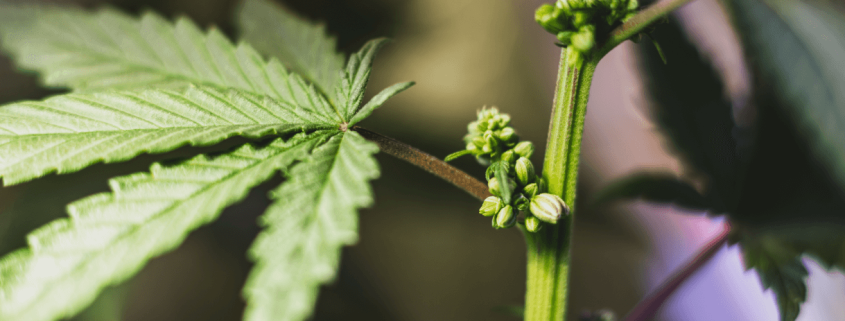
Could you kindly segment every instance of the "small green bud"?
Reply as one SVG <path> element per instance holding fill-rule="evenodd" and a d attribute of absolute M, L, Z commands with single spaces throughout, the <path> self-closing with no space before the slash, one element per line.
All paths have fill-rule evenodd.
<path fill-rule="evenodd" d="M 547 193 L 541 193 L 541 194 L 534 196 L 531 200 L 529 208 L 532 214 L 542 221 L 552 224 L 556 224 L 562 215 L 569 215 L 569 210 L 565 203 L 559 196 Z"/>
<path fill-rule="evenodd" d="M 504 142 L 510 142 L 515 139 L 517 138 L 515 131 L 512 127 L 506 127 L 497 132 L 497 135 L 500 140 Z"/>
<path fill-rule="evenodd" d="M 491 177 L 488 181 L 488 188 L 489 192 L 495 196 L 500 196 L 500 186 L 498 180 L 499 179 L 495 177 Z"/>
<path fill-rule="evenodd" d="M 496 224 L 498 228 L 507 228 L 511 227 L 515 224 L 516 220 L 516 216 L 513 210 L 513 208 L 509 205 L 504 206 L 499 212 L 496 217 Z"/>
<path fill-rule="evenodd" d="M 535 179 L 535 173 L 533 165 L 529 159 L 524 157 L 520 157 L 516 163 L 516 176 L 519 184 L 523 186 L 533 182 Z"/>
<path fill-rule="evenodd" d="M 492 177 L 488 182 L 488 186 L 489 190 L 490 193 L 496 196 L 502 196 L 498 179 L 496 177 Z M 513 193 L 515 187 L 515 183 L 512 179 L 508 178 L 509 188 L 509 193 Z"/>
<path fill-rule="evenodd" d="M 492 117 L 487 120 L 487 130 L 496 130 L 500 128 L 499 126 L 499 122 L 498 122 L 496 117 Z"/>
<path fill-rule="evenodd" d="M 564 45 L 567 46 L 571 44 L 571 37 L 576 33 L 572 31 L 564 31 L 559 33 L 556 36 L 559 42 Z"/>
<path fill-rule="evenodd" d="M 468 133 L 472 134 L 470 135 L 476 134 L 479 132 L 478 128 L 479 122 L 477 121 L 472 121 L 474 122 L 470 122 L 467 127 Z"/>
<path fill-rule="evenodd" d="M 559 9 L 568 16 L 571 12 L 572 8 L 570 6 L 569 1 L 565 0 L 559 0 L 555 2 L 555 7 Z"/>
<path fill-rule="evenodd" d="M 520 195 L 514 202 L 514 206 L 517 210 L 524 211 L 528 211 L 530 202 L 528 198 L 526 198 L 522 195 Z"/>
<path fill-rule="evenodd" d="M 490 196 L 485 199 L 479 211 L 480 214 L 486 217 L 489 217 L 494 215 L 500 211 L 504 205 L 502 200 L 495 196 Z"/>
<path fill-rule="evenodd" d="M 478 122 L 477 120 L 476 131 L 474 132 L 470 132 L 478 135 L 479 135 L 488 129 L 488 125 L 486 121 L 480 120 Z"/>
<path fill-rule="evenodd" d="M 486 143 L 483 137 L 481 136 L 476 136 L 472 138 L 472 144 L 476 145 L 480 150 Z"/>
<path fill-rule="evenodd" d="M 573 12 L 572 20 L 573 26 L 580 28 L 585 26 L 592 25 L 592 20 L 594 11 L 590 10 L 579 10 Z"/>
<path fill-rule="evenodd" d="M 585 26 L 580 28 L 578 32 L 571 37 L 571 43 L 573 47 L 577 50 L 581 52 L 587 52 L 591 50 L 595 45 L 594 32 L 594 26 Z"/>
<path fill-rule="evenodd" d="M 539 191 L 539 187 L 537 183 L 533 183 L 526 185 L 523 189 L 523 193 L 526 197 L 531 198 L 532 198 L 537 195 Z"/>
<path fill-rule="evenodd" d="M 530 215 L 529 214 L 526 218 L 524 223 L 527 231 L 531 232 L 535 232 L 539 231 L 541 227 L 542 227 L 541 222 L 537 217 Z"/>
<path fill-rule="evenodd" d="M 491 130 L 487 130 L 484 134 L 483 138 L 486 144 L 490 146 L 492 151 L 494 149 L 498 146 L 499 140 L 496 138 Z"/>
<path fill-rule="evenodd" d="M 519 143 L 513 148 L 514 152 L 518 155 L 526 158 L 530 158 L 534 151 L 534 147 L 532 143 L 528 141 L 524 141 Z"/>
<path fill-rule="evenodd" d="M 500 114 L 497 118 L 497 122 L 499 126 L 503 128 L 508 126 L 511 120 L 511 119 L 510 115 L 506 114 Z"/>
<path fill-rule="evenodd" d="M 475 154 L 475 153 L 479 153 L 481 152 L 475 144 L 474 144 L 471 143 L 466 145 L 466 150 L 468 150 Z"/>
<path fill-rule="evenodd" d="M 498 112 L 496 108 L 492 108 L 488 109 L 486 107 L 479 111 L 478 110 L 477 116 L 479 120 L 484 120 L 485 122 L 487 118 L 491 117 L 494 113 L 497 114 Z"/>
<path fill-rule="evenodd" d="M 535 19 L 538 24 L 551 33 L 555 33 L 559 32 L 565 28 L 564 21 L 561 17 L 562 11 L 558 8 L 549 4 L 544 4 L 539 7 L 535 13 Z"/>
<path fill-rule="evenodd" d="M 513 150 L 508 150 L 502 154 L 501 159 L 504 162 L 508 164 L 512 164 L 514 161 L 516 157 L 516 155 Z"/>

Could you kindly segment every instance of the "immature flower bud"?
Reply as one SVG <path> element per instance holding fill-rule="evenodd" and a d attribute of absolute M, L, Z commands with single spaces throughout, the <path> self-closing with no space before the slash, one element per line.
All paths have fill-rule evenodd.
<path fill-rule="evenodd" d="M 501 209 L 496 217 L 496 224 L 498 228 L 507 228 L 511 227 L 515 224 L 516 220 L 516 216 L 513 209 L 510 205 L 506 205 L 505 207 Z"/>
<path fill-rule="evenodd" d="M 506 114 L 500 114 L 496 119 L 500 127 L 504 128 L 508 126 L 511 119 L 510 115 Z"/>
<path fill-rule="evenodd" d="M 511 164 L 513 163 L 516 157 L 516 155 L 513 150 L 508 150 L 502 154 L 501 159 L 504 163 Z"/>
<path fill-rule="evenodd" d="M 499 123 L 497 120 L 497 118 L 493 117 L 494 118 L 490 118 L 487 120 L 487 124 L 488 130 L 495 130 L 499 129 Z"/>
<path fill-rule="evenodd" d="M 582 52 L 586 52 L 590 50 L 594 47 L 595 43 L 594 34 L 594 27 L 591 25 L 580 27 L 578 32 L 572 35 L 571 39 L 571 43 L 574 48 L 578 51 Z"/>
<path fill-rule="evenodd" d="M 492 148 L 490 149 L 495 149 L 498 145 L 499 141 L 498 140 L 494 135 L 492 131 L 488 130 L 483 136 L 484 142 Z"/>
<path fill-rule="evenodd" d="M 524 157 L 520 157 L 516 163 L 516 176 L 519 184 L 523 186 L 533 182 L 535 178 L 535 173 L 533 165 L 529 159 Z"/>
<path fill-rule="evenodd" d="M 514 152 L 518 155 L 526 158 L 530 158 L 534 151 L 534 147 L 532 143 L 529 141 L 524 141 L 519 143 L 513 148 Z"/>
<path fill-rule="evenodd" d="M 502 208 L 504 206 L 503 201 L 499 198 L 495 196 L 491 196 L 486 198 L 478 212 L 486 217 L 492 216 L 499 212 Z"/>
<path fill-rule="evenodd" d="M 539 231 L 541 227 L 542 227 L 541 222 L 537 217 L 530 215 L 528 215 L 525 219 L 525 224 L 524 222 L 526 229 L 530 232 L 535 232 Z"/>
<path fill-rule="evenodd" d="M 535 13 L 535 19 L 543 28 L 552 33 L 556 33 L 566 28 L 559 18 L 561 14 L 559 9 L 549 4 L 545 4 L 539 7 Z"/>
<path fill-rule="evenodd" d="M 511 127 L 506 127 L 497 132 L 497 135 L 500 140 L 504 142 L 511 142 L 511 141 L 516 139 L 517 137 L 513 128 Z"/>
<path fill-rule="evenodd" d="M 585 26 L 590 25 L 595 11 L 587 10 L 578 10 L 573 12 L 572 17 L 572 22 L 574 26 L 579 28 Z"/>
<path fill-rule="evenodd" d="M 527 185 L 523 188 L 523 193 L 526 197 L 531 198 L 532 198 L 538 194 L 539 190 L 538 184 L 536 183 L 532 183 Z"/>
<path fill-rule="evenodd" d="M 478 127 L 479 123 L 478 121 L 473 121 L 468 124 L 467 129 L 469 134 L 474 135 L 472 134 L 477 134 L 479 131 Z"/>
<path fill-rule="evenodd" d="M 500 186 L 498 180 L 498 178 L 494 177 L 493 177 L 488 180 L 488 188 L 489 192 L 495 196 L 500 196 Z"/>
<path fill-rule="evenodd" d="M 477 149 L 482 149 L 486 144 L 486 143 L 483 137 L 479 136 L 477 136 L 472 139 L 472 144 L 476 145 L 479 148 Z"/>
<path fill-rule="evenodd" d="M 472 132 L 469 133 L 478 134 L 482 133 L 488 129 L 488 125 L 486 121 L 482 120 L 478 120 L 475 128 L 475 132 L 470 131 Z"/>
<path fill-rule="evenodd" d="M 517 210 L 522 211 L 528 211 L 530 202 L 529 199 L 521 195 L 514 202 L 514 206 Z"/>
<path fill-rule="evenodd" d="M 496 177 L 492 177 L 488 182 L 488 186 L 489 190 L 490 193 L 496 196 L 502 196 L 501 192 L 501 188 L 498 180 Z M 508 178 L 509 193 L 513 193 L 515 187 L 515 183 L 512 179 Z"/>
<path fill-rule="evenodd" d="M 556 34 L 556 37 L 560 43 L 566 46 L 568 46 L 571 44 L 571 40 L 572 36 L 576 33 L 573 31 L 563 31 Z"/>
<path fill-rule="evenodd" d="M 474 144 L 471 143 L 466 145 L 466 150 L 468 150 L 474 153 L 479 153 L 481 152 L 478 147 Z"/>
<path fill-rule="evenodd" d="M 542 193 L 532 198 L 529 208 L 532 214 L 542 221 L 555 225 L 562 215 L 569 215 L 569 209 L 561 198 L 556 195 L 546 193 Z"/>

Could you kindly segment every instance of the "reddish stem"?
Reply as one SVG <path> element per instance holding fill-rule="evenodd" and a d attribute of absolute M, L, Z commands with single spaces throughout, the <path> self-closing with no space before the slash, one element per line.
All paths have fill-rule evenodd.
<path fill-rule="evenodd" d="M 449 182 L 467 192 L 480 200 L 483 200 L 491 195 L 488 190 L 488 186 L 484 183 L 464 172 L 435 157 L 409 145 L 392 138 L 370 131 L 361 127 L 356 126 L 351 129 L 365 138 L 377 144 L 382 152 L 389 154 L 419 167 Z"/>
<path fill-rule="evenodd" d="M 707 243 L 692 260 L 685 265 L 675 271 L 670 278 L 664 281 L 658 288 L 637 304 L 633 310 L 625 317 L 624 321 L 644 321 L 651 320 L 662 305 L 685 281 L 709 261 L 728 240 L 731 230 L 730 225 L 726 224 L 724 230 L 718 235 Z"/>

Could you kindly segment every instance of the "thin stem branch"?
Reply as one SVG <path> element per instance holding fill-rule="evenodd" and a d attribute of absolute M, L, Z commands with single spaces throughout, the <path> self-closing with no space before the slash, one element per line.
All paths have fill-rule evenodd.
<path fill-rule="evenodd" d="M 651 320 L 662 305 L 685 281 L 708 262 L 728 240 L 731 230 L 730 226 L 726 224 L 724 230 L 718 235 L 707 243 L 692 260 L 678 269 L 653 292 L 637 304 L 633 310 L 626 316 L 625 321 L 644 321 Z"/>
<path fill-rule="evenodd" d="M 596 56 L 596 60 L 601 58 L 618 45 L 628 39 L 637 34 L 657 20 L 692 0 L 665 0 L 659 2 L 640 12 L 617 28 L 612 31 L 607 41 L 601 47 Z"/>
<path fill-rule="evenodd" d="M 467 192 L 478 199 L 483 200 L 491 195 L 486 184 L 455 167 L 435 157 L 409 145 L 392 138 L 371 131 L 360 127 L 356 126 L 351 129 L 355 131 L 365 138 L 376 143 L 383 152 L 406 161 L 423 169 L 449 182 L 455 186 Z"/>

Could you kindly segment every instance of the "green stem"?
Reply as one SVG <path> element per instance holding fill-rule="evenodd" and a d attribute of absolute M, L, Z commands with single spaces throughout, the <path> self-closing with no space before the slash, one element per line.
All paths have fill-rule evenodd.
<path fill-rule="evenodd" d="M 564 320 L 567 298 L 571 241 L 575 204 L 576 188 L 581 142 L 590 87 L 597 60 L 584 61 L 573 49 L 563 49 L 561 55 L 561 60 L 543 171 L 543 177 L 548 185 L 548 192 L 560 196 L 572 210 L 570 215 L 561 219 L 557 225 L 550 225 L 536 233 L 525 233 L 528 248 L 527 285 L 525 315 L 526 321 L 549 320 Z"/>
<path fill-rule="evenodd" d="M 601 46 L 596 56 L 596 60 L 601 58 L 618 45 L 641 32 L 653 23 L 679 7 L 691 1 L 692 0 L 665 0 L 656 3 L 644 10 L 638 13 L 630 19 L 612 31 L 607 41 Z"/>
<path fill-rule="evenodd" d="M 542 177 L 547 181 L 548 192 L 561 196 L 571 210 L 570 215 L 560 220 L 557 225 L 550 225 L 536 233 L 530 233 L 523 230 L 527 246 L 527 284 L 525 308 L 525 321 L 554 321 L 565 320 L 569 278 L 570 255 L 575 208 L 576 188 L 581 145 L 588 98 L 593 75 L 599 60 L 617 45 L 642 31 L 658 19 L 691 0 L 664 0 L 644 10 L 616 29 L 612 31 L 607 41 L 595 52 L 588 57 L 582 57 L 571 47 L 562 50 Z"/>

